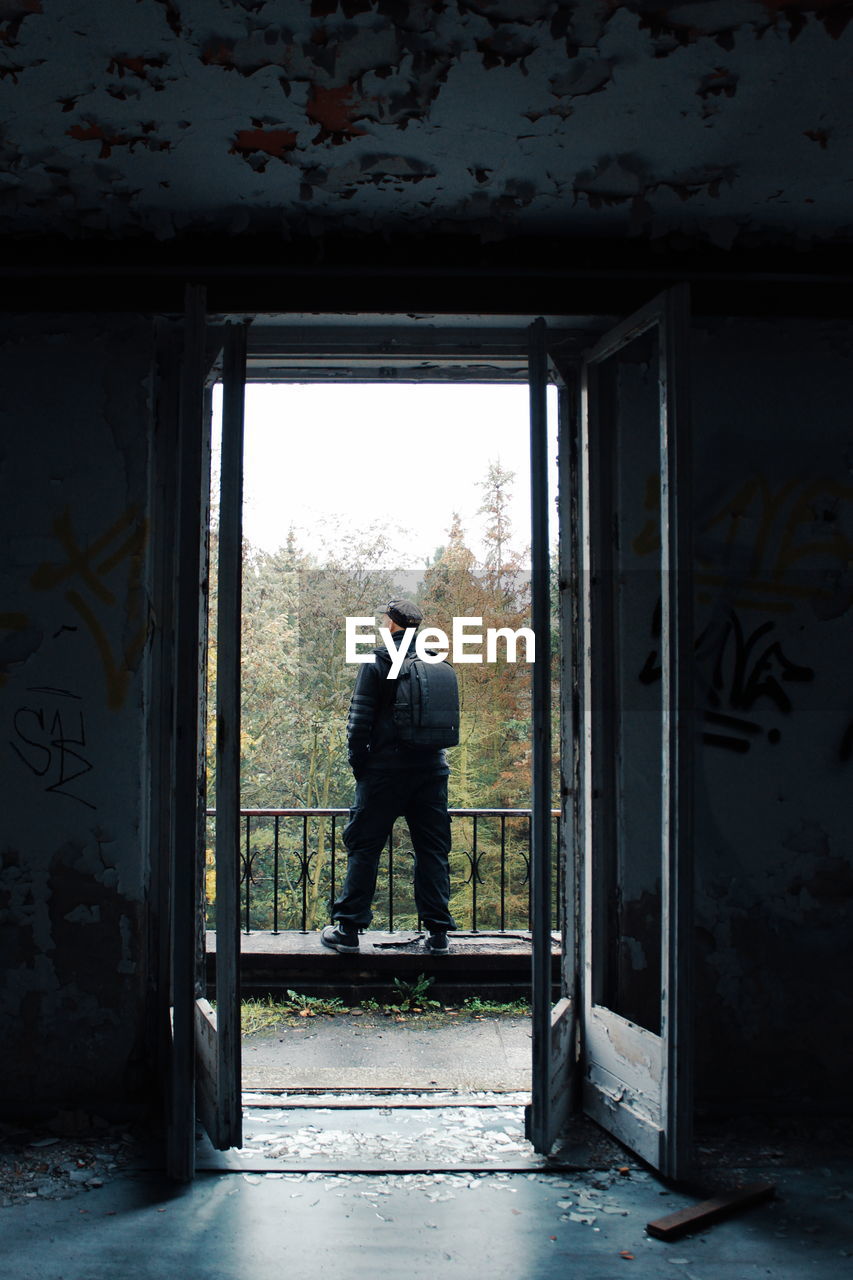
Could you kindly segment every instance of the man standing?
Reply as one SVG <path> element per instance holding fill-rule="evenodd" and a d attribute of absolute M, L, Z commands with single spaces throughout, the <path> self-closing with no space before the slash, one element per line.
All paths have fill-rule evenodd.
<path fill-rule="evenodd" d="M 380 857 L 396 818 L 403 815 L 409 828 L 415 858 L 414 895 L 419 916 L 428 933 L 427 950 L 436 955 L 448 954 L 447 931 L 457 928 L 448 908 L 450 884 L 448 858 L 451 842 L 448 809 L 448 767 L 444 750 L 434 747 L 418 747 L 399 743 L 395 727 L 393 710 L 397 689 L 397 680 L 390 680 L 391 659 L 385 648 L 376 648 L 373 661 L 360 666 L 351 701 L 347 728 L 349 761 L 356 780 L 355 803 L 343 834 L 348 857 L 345 881 L 331 912 L 333 922 L 320 933 L 323 944 L 339 952 L 352 953 L 359 951 L 358 930 L 369 926 Z M 424 616 L 413 600 L 395 599 L 388 604 L 384 622 L 399 650 L 407 629 L 417 628 Z M 409 636 L 407 653 L 414 652 L 415 634 Z"/>

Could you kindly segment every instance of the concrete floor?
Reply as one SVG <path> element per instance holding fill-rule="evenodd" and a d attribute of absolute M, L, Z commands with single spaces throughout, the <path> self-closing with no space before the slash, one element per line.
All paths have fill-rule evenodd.
<path fill-rule="evenodd" d="M 7 1144 L 13 1174 L 27 1152 L 33 1179 L 0 1212 L 0 1279 L 5 1280 L 315 1280 L 361 1280 L 376 1273 L 387 1280 L 608 1280 L 623 1276 L 640 1280 L 853 1280 L 853 1136 L 850 1122 L 781 1124 L 756 1118 L 700 1132 L 703 1192 L 671 1188 L 585 1119 L 576 1121 L 564 1168 L 545 1172 L 524 1145 L 520 1095 L 480 1096 L 476 1107 L 443 1107 L 437 1093 L 386 1099 L 364 1109 L 366 1099 L 294 1094 L 292 1071 L 311 1060 L 314 1069 L 333 1058 L 344 1075 L 372 1069 L 368 1048 L 381 1049 L 376 1033 L 341 1041 L 330 1023 L 318 1039 L 313 1028 L 289 1044 L 291 1093 L 246 1094 L 246 1147 L 220 1156 L 200 1144 L 201 1170 L 192 1186 L 174 1187 L 151 1164 L 123 1167 L 125 1146 L 98 1132 L 79 1147 L 42 1135 L 11 1135 Z M 694 1203 L 713 1189 L 761 1181 L 775 1183 L 776 1199 L 672 1244 L 648 1236 L 646 1223 Z M 487 1022 L 448 1031 L 447 1055 L 440 1064 L 436 1036 L 431 1077 L 447 1088 L 447 1077 L 468 1041 L 494 1035 Z M 58 1151 L 78 1173 L 57 1175 L 44 1191 L 38 1184 Z M 412 1029 L 394 1026 L 382 1032 L 399 1041 L 412 1047 Z M 520 1069 L 528 1030 L 522 1022 L 514 1031 Z M 367 1157 L 384 1171 L 369 1173 L 352 1171 Z M 487 1067 L 492 1038 L 480 1060 Z"/>
<path fill-rule="evenodd" d="M 243 1038 L 243 1088 L 256 1089 L 283 1086 L 291 1089 L 316 1088 L 360 1088 L 421 1089 L 435 1086 L 455 1090 L 514 1090 L 530 1088 L 531 1036 L 529 1016 L 485 1016 L 481 1019 L 466 1018 L 440 1027 L 430 1026 L 426 1020 L 410 1016 L 403 1026 L 379 1014 L 303 1020 L 297 1025 L 283 1025 Z"/>
<path fill-rule="evenodd" d="M 443 1175 L 203 1174 L 189 1187 L 176 1189 L 154 1174 L 123 1175 L 100 1188 L 68 1200 L 14 1206 L 0 1213 L 0 1274 L 11 1280 L 222 1280 L 338 1277 L 347 1280 L 378 1274 L 393 1280 L 486 1277 L 492 1280 L 604 1280 L 623 1275 L 640 1280 L 767 1280 L 836 1280 L 853 1275 L 853 1242 L 850 1235 L 851 1161 L 829 1168 L 749 1169 L 750 1179 L 770 1173 L 778 1185 L 778 1200 L 670 1245 L 648 1237 L 644 1224 L 691 1201 L 687 1195 L 671 1192 L 647 1171 L 596 1173 Z"/>

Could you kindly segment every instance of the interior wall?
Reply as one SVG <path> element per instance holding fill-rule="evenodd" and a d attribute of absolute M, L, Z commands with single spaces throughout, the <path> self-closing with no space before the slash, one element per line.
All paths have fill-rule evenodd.
<path fill-rule="evenodd" d="M 853 573 L 853 425 L 849 411 L 853 364 L 851 324 L 780 320 L 701 323 L 695 330 L 693 375 L 694 499 L 699 721 L 696 830 L 698 960 L 696 1014 L 699 1098 L 709 1107 L 741 1100 L 759 1108 L 839 1110 L 848 1094 L 849 1059 L 846 1029 L 853 1018 L 853 995 L 837 976 L 853 971 L 853 673 L 850 638 Z"/>
<path fill-rule="evenodd" d="M 151 621 L 146 583 L 152 348 L 151 324 L 141 318 L 78 316 L 4 319 L 0 336 L 0 442 L 0 549 L 0 709 L 3 791 L 0 855 L 0 1098 L 18 1114 L 29 1103 L 95 1102 L 98 1106 L 133 1097 L 140 1083 L 144 1019 L 146 866 L 144 723 L 146 694 L 143 668 Z"/>

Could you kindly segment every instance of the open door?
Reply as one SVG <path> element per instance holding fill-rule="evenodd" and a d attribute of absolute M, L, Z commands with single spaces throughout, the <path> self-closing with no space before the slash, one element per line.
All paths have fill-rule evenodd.
<path fill-rule="evenodd" d="M 552 755 L 551 712 L 552 681 L 551 656 L 552 605 L 549 527 L 547 399 L 549 375 L 545 321 L 537 320 L 529 329 L 529 367 L 531 462 L 531 517 L 532 623 L 536 641 L 536 659 L 533 667 L 532 710 L 533 725 L 531 823 L 532 966 L 532 1095 L 526 1115 L 526 1134 L 536 1150 L 547 1155 L 564 1127 L 571 1107 L 577 1032 L 577 1007 L 573 995 L 575 967 L 574 893 L 569 891 L 574 859 L 566 856 L 574 831 L 571 788 L 563 787 L 559 848 L 553 842 L 551 783 Z M 567 421 L 567 390 L 561 387 L 559 431 L 560 535 L 560 627 L 564 652 L 561 656 L 561 757 L 572 757 L 571 657 L 566 661 L 567 638 L 572 632 L 567 608 L 572 594 L 566 587 L 574 578 L 574 537 L 561 513 L 570 478 Z M 552 993 L 553 889 L 555 880 L 560 898 L 561 981 L 556 1004 Z"/>
<path fill-rule="evenodd" d="M 582 689 L 583 965 L 583 1105 L 588 1114 L 667 1177 L 683 1178 L 689 1163 L 692 1102 L 690 1077 L 691 887 L 690 798 L 692 774 L 692 653 L 690 515 L 686 363 L 689 317 L 687 288 L 679 285 L 606 334 L 588 354 L 583 366 L 581 428 L 581 517 L 583 550 Z"/>
<path fill-rule="evenodd" d="M 232 453 L 239 441 L 237 470 L 227 478 L 224 464 L 220 511 L 227 509 L 229 526 L 237 525 L 236 569 L 233 530 L 220 557 L 220 573 L 238 586 L 226 596 L 233 612 L 219 626 L 238 641 L 225 646 L 237 676 L 225 660 L 217 684 L 217 720 L 221 725 L 221 785 L 237 794 L 217 823 L 217 845 L 234 849 L 230 864 L 223 853 L 223 894 L 228 877 L 239 879 L 239 781 L 235 781 L 234 742 L 239 743 L 239 583 L 242 482 L 242 404 L 246 344 L 242 325 L 213 330 L 206 323 L 204 289 L 189 285 L 186 294 L 178 393 L 176 505 L 171 589 L 174 600 L 172 635 L 169 821 L 167 970 L 171 1028 L 167 1114 L 167 1172 L 177 1181 L 190 1181 L 195 1171 L 196 1115 L 201 1114 L 215 1144 L 229 1146 L 240 1135 L 239 1009 L 236 956 L 239 952 L 237 888 L 230 894 L 234 912 L 220 912 L 223 979 L 217 973 L 217 995 L 221 1006 L 220 1027 L 204 997 L 204 857 L 206 796 L 205 751 L 208 578 L 212 384 L 224 341 L 226 373 L 232 392 L 227 435 Z M 225 823 L 234 829 L 229 840 Z"/>

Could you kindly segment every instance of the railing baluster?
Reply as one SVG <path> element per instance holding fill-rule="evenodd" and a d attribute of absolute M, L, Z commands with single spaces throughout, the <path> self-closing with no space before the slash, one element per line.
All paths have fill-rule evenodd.
<path fill-rule="evenodd" d="M 533 860 L 532 856 L 533 842 L 533 819 L 532 815 L 528 814 L 528 928 L 533 930 Z"/>
<path fill-rule="evenodd" d="M 278 933 L 279 871 L 279 816 L 275 814 L 274 821 L 274 862 L 273 885 L 273 933 Z"/>
<path fill-rule="evenodd" d="M 330 888 L 329 903 L 330 909 L 336 898 L 336 827 L 337 815 L 333 814 L 331 820 L 331 838 L 330 873 Z"/>
<path fill-rule="evenodd" d="M 506 816 L 502 814 L 500 820 L 500 932 L 505 931 L 506 909 Z"/>
<path fill-rule="evenodd" d="M 472 850 L 472 932 L 478 932 L 477 923 L 477 885 L 479 872 L 478 869 L 478 817 L 476 813 L 473 816 Z"/>
<path fill-rule="evenodd" d="M 301 931 L 307 933 L 307 893 L 308 871 L 308 820 L 309 814 L 307 810 L 303 817 L 302 863 L 301 867 L 302 897 Z"/>
<path fill-rule="evenodd" d="M 250 934 L 250 891 L 251 869 L 250 830 L 250 815 L 246 814 L 245 858 L 245 933 Z"/>
<path fill-rule="evenodd" d="M 393 905 L 394 883 L 393 840 L 394 829 L 392 825 L 392 829 L 389 834 L 388 843 L 388 863 L 389 871 L 388 875 L 389 891 L 389 906 L 388 910 L 389 922 L 388 927 L 390 932 L 394 932 L 394 909 Z"/>

